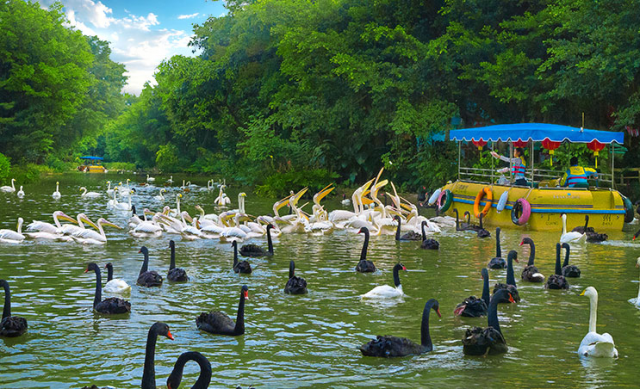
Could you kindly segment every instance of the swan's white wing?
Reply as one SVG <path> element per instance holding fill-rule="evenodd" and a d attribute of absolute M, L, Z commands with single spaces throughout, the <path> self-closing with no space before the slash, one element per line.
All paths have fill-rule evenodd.
<path fill-rule="evenodd" d="M 392 287 L 387 285 L 378 286 L 373 289 L 360 297 L 365 298 L 376 298 L 380 299 L 385 298 L 394 298 L 403 297 L 404 295 L 401 287 L 397 288 Z"/>
<path fill-rule="evenodd" d="M 15 231 L 3 229 L 4 230 L 0 230 L 0 239 L 10 240 L 15 241 L 21 241 L 25 239 L 25 236 Z"/>
<path fill-rule="evenodd" d="M 131 286 L 128 285 L 124 280 L 118 279 L 112 279 L 112 280 L 108 282 L 105 286 L 103 290 L 108 293 L 123 293 L 127 292 L 131 290 Z"/>
<path fill-rule="evenodd" d="M 618 352 L 614 344 L 612 337 L 608 333 L 602 334 L 602 335 L 594 332 L 590 332 L 583 338 L 578 351 L 581 356 L 598 357 L 609 357 L 618 358 Z"/>

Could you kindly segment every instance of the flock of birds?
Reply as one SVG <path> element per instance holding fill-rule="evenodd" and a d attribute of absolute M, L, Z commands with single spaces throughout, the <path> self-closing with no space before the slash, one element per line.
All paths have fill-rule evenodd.
<path fill-rule="evenodd" d="M 380 179 L 382 169 L 376 177 L 355 190 L 350 200 L 343 195 L 343 206 L 353 205 L 353 211 L 341 209 L 327 212 L 320 201 L 336 188 L 329 185 L 314 195 L 311 213 L 305 212 L 299 203 L 307 188 L 274 202 L 273 215 L 251 216 L 245 212 L 245 193 L 238 194 L 238 209 L 228 210 L 230 202 L 224 191 L 226 184 L 209 181 L 205 189 L 184 182 L 179 191 L 220 190 L 215 203 L 221 212 L 206 214 L 202 206 L 196 206 L 201 215 L 193 217 L 180 209 L 181 192 L 175 195 L 176 209 L 165 206 L 160 213 L 145 208 L 140 218 L 131 202 L 131 196 L 137 191 L 129 183 L 116 185 L 112 190 L 110 181 L 106 193 L 89 192 L 83 187 L 81 196 L 96 200 L 106 195 L 111 208 L 133 213 L 128 223 L 129 233 L 136 237 L 160 237 L 173 234 L 180 235 L 183 240 L 214 239 L 232 244 L 233 250 L 233 272 L 249 275 L 252 271 L 250 262 L 238 257 L 274 257 L 273 235 L 288 233 L 326 234 L 340 229 L 364 234 L 361 255 L 355 267 L 356 272 L 375 272 L 377 267 L 367 256 L 370 234 L 394 235 L 398 242 L 415 242 L 422 249 L 440 249 L 440 244 L 432 235 L 448 228 L 475 233 L 480 239 L 492 236 L 481 224 L 475 226 L 469 219 L 461 223 L 455 210 L 456 218 L 441 216 L 429 219 L 420 215 L 416 206 L 397 194 L 394 184 L 390 183 L 393 190 L 383 195 L 393 203 L 387 206 L 379 198 L 379 191 L 390 182 Z M 471 295 L 455 307 L 453 315 L 467 317 L 488 317 L 488 327 L 470 327 L 462 339 L 464 355 L 502 354 L 508 351 L 507 343 L 499 325 L 497 310 L 500 303 L 517 303 L 521 299 L 516 283 L 513 262 L 518 262 L 518 251 L 510 250 L 504 259 L 500 242 L 500 228 L 495 228 L 496 254 L 482 270 L 483 288 L 481 299 Z M 18 243 L 27 239 L 75 242 L 86 244 L 105 244 L 107 240 L 103 227 L 123 228 L 103 218 L 94 223 L 82 212 L 75 219 L 60 211 L 54 211 L 53 224 L 36 220 L 27 226 L 27 232 L 22 233 L 23 218 L 18 219 L 17 230 L 0 230 L 0 243 Z M 581 270 L 569 263 L 571 244 L 606 240 L 607 236 L 596 232 L 588 226 L 588 215 L 583 226 L 566 232 L 566 215 L 562 215 L 563 227 L 562 234 L 556 246 L 555 273 L 546 278 L 535 265 L 535 242 L 530 238 L 524 238 L 520 244 L 529 246 L 528 264 L 522 269 L 521 278 L 524 282 L 545 283 L 546 289 L 569 289 L 568 279 L 581 276 Z M 359 347 L 362 355 L 376 357 L 398 357 L 433 351 L 433 344 L 429 329 L 429 319 L 431 310 L 441 317 L 439 301 L 430 298 L 425 304 L 422 315 L 420 343 L 394 336 L 380 336 Z M 114 278 L 113 264 L 105 264 L 109 276 L 103 288 L 100 265 L 88 263 L 85 272 L 95 272 L 96 281 L 93 310 L 102 315 L 125 315 L 131 312 L 131 303 L 123 298 L 132 288 L 126 281 Z M 249 288 L 244 284 L 240 290 L 236 321 L 219 311 L 203 312 L 195 318 L 197 329 L 213 334 L 232 336 L 243 335 L 245 331 L 244 310 Z M 618 353 L 611 335 L 596 333 L 598 292 L 589 286 L 581 293 L 590 299 L 589 331 L 579 346 L 578 354 L 588 357 L 617 357 Z M 211 365 L 205 356 L 197 352 L 187 352 L 180 355 L 167 381 L 167 388 L 176 388 L 180 385 L 185 364 L 192 360 L 200 365 L 200 375 L 193 388 L 207 388 L 211 380 Z M 159 335 L 174 339 L 167 324 L 157 321 L 149 330 L 141 388 L 156 388 L 154 362 L 155 344 Z M 0 280 L 5 292 L 5 297 L 0 336 L 9 337 L 21 336 L 27 329 L 27 320 L 11 314 L 11 296 L 8 281 Z M 381 285 L 362 295 L 361 299 L 394 299 L 404 297 L 399 273 L 407 268 L 398 262 L 393 269 L 393 286 Z M 138 252 L 145 257 L 136 282 L 139 287 L 150 288 L 162 286 L 164 279 L 161 274 L 149 269 L 149 250 L 143 245 Z M 295 275 L 295 262 L 291 259 L 284 293 L 307 294 L 307 281 Z M 190 282 L 186 271 L 176 266 L 176 243 L 170 239 L 171 260 L 166 279 L 170 282 Z M 496 284 L 491 295 L 489 285 L 489 269 L 506 269 L 506 283 Z M 243 241 L 264 236 L 268 237 L 266 248 L 251 243 L 240 245 Z M 154 200 L 164 202 L 166 190 L 162 187 Z M 11 187 L 1 187 L 0 192 L 15 192 L 14 180 Z M 57 182 L 53 198 L 61 198 Z M 281 216 L 279 212 L 287 205 L 290 213 Z M 102 298 L 103 291 L 120 297 Z M 147 185 L 153 185 L 155 178 L 147 176 Z M 561 249 L 565 249 L 564 264 L 561 260 Z M 636 303 L 640 304 L 640 291 Z"/>

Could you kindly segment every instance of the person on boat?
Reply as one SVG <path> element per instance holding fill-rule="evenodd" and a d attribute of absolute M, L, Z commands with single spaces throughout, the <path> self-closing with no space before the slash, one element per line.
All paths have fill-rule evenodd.
<path fill-rule="evenodd" d="M 589 187 L 587 179 L 590 177 L 593 177 L 597 179 L 597 171 L 591 168 L 585 168 L 578 165 L 578 157 L 572 157 L 570 161 L 570 167 L 565 173 L 560 182 L 560 186 L 565 187 L 570 187 L 587 188 Z"/>
<path fill-rule="evenodd" d="M 491 153 L 492 156 L 506 162 L 510 162 L 512 166 L 511 169 L 511 173 L 515 179 L 515 185 L 526 186 L 528 185 L 525 175 L 526 168 L 524 160 L 524 152 L 523 148 L 514 148 L 514 154 L 512 158 L 504 157 L 493 151 Z M 505 169 L 498 170 L 498 172 L 505 173 L 509 171 L 509 168 L 503 168 Z"/>

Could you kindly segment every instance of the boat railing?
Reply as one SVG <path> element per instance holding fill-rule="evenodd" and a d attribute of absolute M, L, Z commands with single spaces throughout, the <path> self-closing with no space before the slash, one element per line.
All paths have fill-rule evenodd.
<path fill-rule="evenodd" d="M 461 180 L 478 183 L 488 184 L 493 183 L 497 183 L 501 176 L 509 180 L 509 176 L 498 173 L 492 169 L 465 167 L 459 166 L 459 177 Z M 548 185 L 550 181 L 557 180 L 563 176 L 564 172 L 555 170 L 545 169 L 537 169 L 533 169 L 533 182 L 546 182 Z M 614 184 L 613 179 L 613 175 L 609 173 L 598 173 L 598 186 L 608 186 L 613 188 Z M 529 169 L 526 174 L 527 180 L 531 181 L 531 170 Z M 555 184 L 546 186 L 557 186 Z"/>

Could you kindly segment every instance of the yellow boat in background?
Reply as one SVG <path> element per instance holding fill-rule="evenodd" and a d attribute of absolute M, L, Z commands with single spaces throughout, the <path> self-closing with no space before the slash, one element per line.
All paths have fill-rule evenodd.
<path fill-rule="evenodd" d="M 105 167 L 101 165 L 102 157 L 85 156 L 80 159 L 84 160 L 84 164 L 78 166 L 78 170 L 87 173 L 106 173 L 109 171 Z"/>
<path fill-rule="evenodd" d="M 622 230 L 624 223 L 633 221 L 633 210 L 631 202 L 614 188 L 613 166 L 613 153 L 611 158 L 611 174 L 598 173 L 599 178 L 595 185 L 588 188 L 578 188 L 558 187 L 558 172 L 534 168 L 533 143 L 542 141 L 585 143 L 597 142 L 609 146 L 612 154 L 614 143 L 623 144 L 625 133 L 592 130 L 564 126 L 535 123 L 521 123 L 450 131 L 450 139 L 459 143 L 458 180 L 437 190 L 429 200 L 440 212 L 455 217 L 454 208 L 462 216 L 468 210 L 476 221 L 481 217 L 485 225 L 536 230 L 562 230 L 561 214 L 567 214 L 567 229 L 585 225 L 585 215 L 589 215 L 589 225 L 597 231 Z M 529 186 L 515 185 L 513 178 L 500 177 L 491 170 L 461 167 L 461 142 L 472 142 L 480 148 L 490 142 L 492 151 L 496 141 L 508 142 L 512 151 L 514 145 L 530 147 L 530 160 L 526 169 Z M 600 187 L 604 183 L 611 187 Z M 543 179 L 536 182 L 534 178 Z"/>

